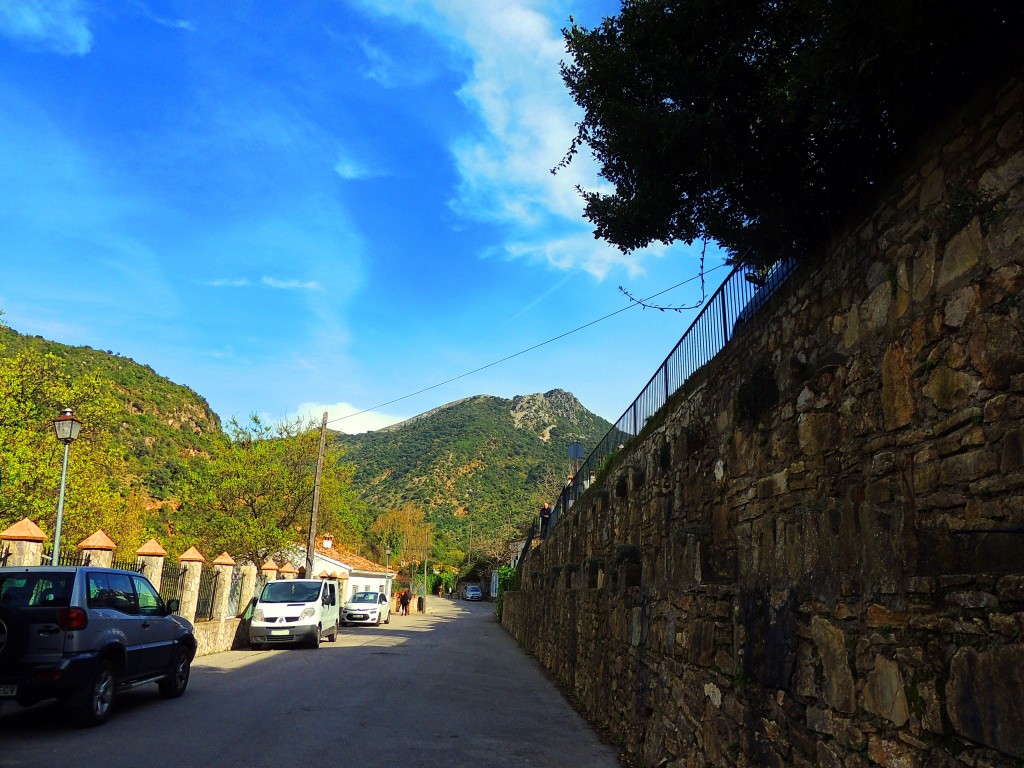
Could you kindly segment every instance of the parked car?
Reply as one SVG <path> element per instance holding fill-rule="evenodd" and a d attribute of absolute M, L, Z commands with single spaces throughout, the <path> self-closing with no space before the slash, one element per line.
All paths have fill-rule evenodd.
<path fill-rule="evenodd" d="M 478 601 L 483 599 L 482 591 L 480 587 L 476 585 L 466 585 L 463 589 L 463 600 Z"/>
<path fill-rule="evenodd" d="M 266 645 L 295 644 L 318 648 L 324 635 L 331 642 L 336 641 L 339 625 L 338 584 L 337 580 L 303 579 L 286 579 L 267 582 L 254 607 L 249 631 L 251 648 L 260 649 Z"/>
<path fill-rule="evenodd" d="M 390 602 L 386 593 L 374 591 L 355 592 L 344 607 L 342 614 L 342 625 L 347 626 L 351 624 L 372 624 L 379 626 L 382 622 L 386 624 L 390 622 Z"/>
<path fill-rule="evenodd" d="M 59 699 L 81 726 L 97 726 L 108 719 L 117 691 L 156 682 L 163 698 L 178 698 L 186 691 L 197 646 L 191 622 L 174 614 L 178 607 L 178 600 L 164 601 L 146 577 L 131 571 L 83 566 L 0 567 L 0 702 L 12 700 L 25 707 L 46 699 Z"/>

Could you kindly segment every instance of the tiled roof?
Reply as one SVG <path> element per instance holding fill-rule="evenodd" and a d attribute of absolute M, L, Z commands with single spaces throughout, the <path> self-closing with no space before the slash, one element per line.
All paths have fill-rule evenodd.
<path fill-rule="evenodd" d="M 383 565 L 375 562 L 351 552 L 338 547 L 337 545 L 328 548 L 318 545 L 315 550 L 322 555 L 350 567 L 353 571 L 371 573 L 386 573 L 391 571 Z"/>

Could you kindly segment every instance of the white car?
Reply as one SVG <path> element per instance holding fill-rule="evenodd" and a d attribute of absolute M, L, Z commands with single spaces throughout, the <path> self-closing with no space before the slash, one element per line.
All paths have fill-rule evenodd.
<path fill-rule="evenodd" d="M 378 626 L 382 623 L 389 623 L 391 611 L 389 598 L 385 593 L 373 591 L 366 591 L 355 593 L 344 606 L 341 618 L 342 626 L 347 626 L 351 624 L 372 624 Z"/>

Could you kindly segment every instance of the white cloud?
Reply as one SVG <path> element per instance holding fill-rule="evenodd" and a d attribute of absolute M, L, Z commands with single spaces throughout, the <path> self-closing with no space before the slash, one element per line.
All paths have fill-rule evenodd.
<path fill-rule="evenodd" d="M 276 289 L 289 290 L 308 290 L 319 291 L 321 287 L 320 283 L 316 281 L 284 280 L 268 277 L 262 277 L 260 281 L 262 285 Z"/>
<path fill-rule="evenodd" d="M 41 45 L 64 55 L 85 55 L 91 50 L 93 39 L 80 3 L 76 0 L 0 0 L 0 34 L 33 45 Z"/>
<path fill-rule="evenodd" d="M 577 235 L 545 239 L 539 238 L 533 241 L 514 241 L 506 243 L 499 249 L 492 249 L 491 255 L 503 255 L 507 258 L 541 261 L 560 269 L 581 268 L 599 280 L 604 279 L 612 269 L 624 269 L 631 278 L 644 274 L 644 270 L 638 255 L 659 257 L 665 253 L 665 247 L 657 244 L 637 254 L 626 254 L 602 241 L 595 240 L 589 232 Z"/>
<path fill-rule="evenodd" d="M 343 179 L 348 180 L 358 180 L 370 178 L 381 175 L 349 158 L 339 156 L 335 164 L 333 169 L 336 174 Z"/>
<path fill-rule="evenodd" d="M 144 2 L 136 2 L 135 5 L 144 16 L 153 22 L 157 24 L 168 28 L 191 32 L 195 31 L 194 25 L 188 20 L 172 18 L 159 15 L 153 11 Z"/>
<path fill-rule="evenodd" d="M 207 287 L 245 287 L 251 284 L 249 280 L 244 278 L 238 279 L 217 279 L 200 283 Z"/>
<path fill-rule="evenodd" d="M 349 403 L 342 402 L 331 404 L 306 402 L 299 405 L 297 411 L 298 418 L 320 424 L 324 412 L 328 412 L 328 428 L 349 434 L 355 434 L 378 430 L 404 421 L 407 417 L 390 415 L 374 411 L 364 412 L 359 408 Z"/>
<path fill-rule="evenodd" d="M 596 191 L 605 187 L 598 177 L 596 164 L 585 150 L 568 167 L 553 175 L 550 171 L 564 158 L 582 116 L 560 77 L 559 64 L 566 56 L 560 29 L 569 19 L 541 12 L 541 4 L 527 0 L 511 0 L 500 3 L 480 3 L 475 0 L 406 0 L 402 2 L 376 2 L 364 0 L 364 6 L 418 25 L 447 42 L 472 63 L 458 96 L 479 122 L 476 128 L 461 135 L 450 148 L 461 180 L 450 206 L 459 215 L 506 226 L 514 242 L 503 247 L 511 255 L 543 257 L 556 269 L 581 268 L 601 279 L 613 268 L 624 266 L 632 275 L 639 269 L 646 252 L 627 254 L 594 241 L 583 215 L 584 203 L 576 190 L 577 185 Z"/>

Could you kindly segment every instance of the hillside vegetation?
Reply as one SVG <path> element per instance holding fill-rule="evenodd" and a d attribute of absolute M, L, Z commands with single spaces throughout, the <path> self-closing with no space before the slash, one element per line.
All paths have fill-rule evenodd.
<path fill-rule="evenodd" d="M 52 534 L 59 480 L 61 446 L 53 436 L 51 422 L 61 408 L 71 406 L 86 426 L 73 448 L 64 527 L 64 543 L 75 543 L 101 527 L 117 542 L 123 555 L 154 537 L 174 555 L 193 545 L 209 555 L 225 549 L 255 560 L 278 555 L 306 538 L 318 439 L 315 424 L 223 423 L 199 394 L 126 357 L 85 347 L 75 347 L 20 334 L 0 323 L 0 531 L 26 516 Z M 320 524 L 357 552 L 382 560 L 385 547 L 437 563 L 459 565 L 470 559 L 498 560 L 506 543 L 526 530 L 542 500 L 555 498 L 570 471 L 566 448 L 575 440 L 592 447 L 611 425 L 585 409 L 571 393 L 557 390 L 507 399 L 481 395 L 451 403 L 384 430 L 358 435 L 336 434 L 328 446 Z M 393 523 L 395 519 L 421 520 L 419 527 Z"/>
<path fill-rule="evenodd" d="M 506 399 L 482 395 L 454 402 L 378 432 L 335 437 L 355 469 L 355 485 L 366 504 L 377 509 L 396 508 L 409 503 L 425 510 L 438 535 L 439 543 L 455 555 L 475 548 L 480 553 L 522 533 L 544 500 L 553 500 L 571 472 L 567 447 L 575 440 L 592 447 L 612 425 L 584 408 L 571 393 L 558 390 Z"/>

